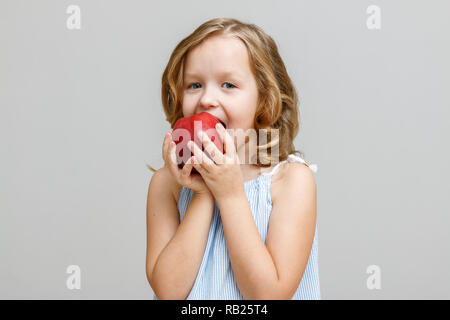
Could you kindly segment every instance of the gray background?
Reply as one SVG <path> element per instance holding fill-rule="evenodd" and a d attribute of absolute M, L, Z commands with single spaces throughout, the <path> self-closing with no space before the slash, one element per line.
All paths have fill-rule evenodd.
<path fill-rule="evenodd" d="M 448 42 L 450 4 L 446 1 L 371 0 L 337 1 L 116 1 L 107 0 L 37 1 L 0 0 L 0 153 L 0 299 L 23 299 L 152 299 L 153 294 L 145 275 L 146 226 L 145 209 L 148 184 L 151 178 L 146 162 L 157 168 L 162 167 L 161 147 L 164 134 L 170 127 L 165 119 L 160 98 L 161 75 L 176 44 L 206 20 L 217 17 L 231 17 L 259 25 L 274 38 L 301 99 L 302 128 L 294 144 L 304 152 L 306 161 L 317 164 L 320 281 L 323 299 L 450 299 L 449 201 L 449 106 L 450 47 Z M 66 29 L 67 7 L 73 3 L 81 7 L 81 30 Z M 68 290 L 66 269 L 71 263 L 81 267 L 81 290 Z M 366 8 L 373 4 L 381 7 L 381 30 L 368 30 Z M 368 290 L 366 268 L 373 264 L 381 267 L 381 290 Z"/>

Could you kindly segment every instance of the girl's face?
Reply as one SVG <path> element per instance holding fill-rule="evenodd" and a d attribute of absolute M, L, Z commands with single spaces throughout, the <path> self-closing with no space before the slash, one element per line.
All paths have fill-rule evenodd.
<path fill-rule="evenodd" d="M 227 129 L 241 129 L 246 130 L 252 128 L 258 101 L 258 93 L 257 84 L 249 65 L 249 58 L 246 46 L 241 40 L 228 36 L 212 36 L 190 50 L 185 58 L 182 109 L 185 118 L 205 111 L 210 113 L 225 123 Z"/>

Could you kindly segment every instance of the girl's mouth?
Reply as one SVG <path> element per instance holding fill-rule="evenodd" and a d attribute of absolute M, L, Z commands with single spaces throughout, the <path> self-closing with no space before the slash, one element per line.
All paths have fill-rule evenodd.
<path fill-rule="evenodd" d="M 222 121 L 219 122 L 223 125 L 223 126 L 226 130 L 226 124 Z"/>

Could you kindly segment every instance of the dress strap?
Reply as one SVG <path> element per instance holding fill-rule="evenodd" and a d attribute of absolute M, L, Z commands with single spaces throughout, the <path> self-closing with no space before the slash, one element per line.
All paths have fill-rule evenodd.
<path fill-rule="evenodd" d="M 270 172 L 266 173 L 271 176 L 277 171 L 280 165 L 287 162 L 291 163 L 294 162 L 299 162 L 304 164 L 310 168 L 314 173 L 316 173 L 318 168 L 317 165 L 318 164 L 309 164 L 302 158 L 293 154 L 289 154 L 287 159 L 278 163 Z"/>

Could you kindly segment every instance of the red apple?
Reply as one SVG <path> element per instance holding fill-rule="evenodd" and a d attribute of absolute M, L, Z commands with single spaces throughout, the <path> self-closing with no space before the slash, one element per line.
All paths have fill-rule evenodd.
<path fill-rule="evenodd" d="M 188 159 L 193 155 L 187 145 L 187 141 L 194 141 L 204 152 L 204 148 L 198 136 L 200 130 L 206 133 L 212 142 L 215 144 L 219 151 L 223 153 L 223 144 L 215 128 L 217 123 L 222 123 L 225 128 L 225 124 L 208 112 L 203 112 L 198 114 L 197 114 L 190 117 L 178 119 L 173 129 L 172 134 L 173 140 L 176 144 L 176 152 L 178 168 L 183 168 Z M 192 173 L 199 173 L 196 169 L 192 167 Z"/>

